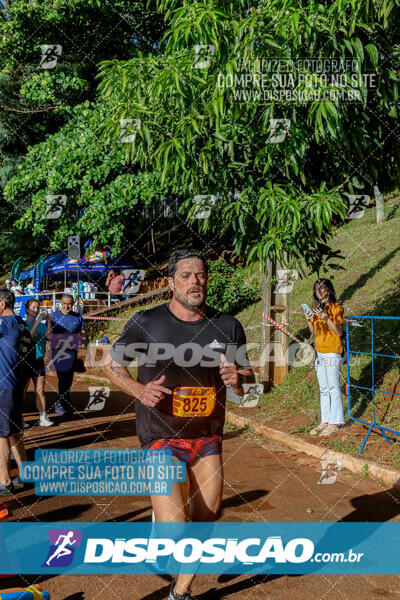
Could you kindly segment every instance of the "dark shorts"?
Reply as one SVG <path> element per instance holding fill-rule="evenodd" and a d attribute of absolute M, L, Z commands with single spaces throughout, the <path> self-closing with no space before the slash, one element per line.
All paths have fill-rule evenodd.
<path fill-rule="evenodd" d="M 23 389 L 17 389 L 15 390 L 0 390 L 0 437 L 7 437 L 12 434 L 19 433 L 22 429 L 22 411 Z"/>
<path fill-rule="evenodd" d="M 150 449 L 168 449 L 172 451 L 172 455 L 190 466 L 196 462 L 197 460 L 206 456 L 222 454 L 222 445 L 221 436 L 215 434 L 210 436 L 194 439 L 182 439 L 166 438 L 155 441 L 150 447 Z"/>
<path fill-rule="evenodd" d="M 29 378 L 34 378 L 42 376 L 46 375 L 45 374 L 45 366 L 44 359 L 45 358 L 41 357 L 34 360 L 27 368 L 25 372 L 26 376 Z"/>

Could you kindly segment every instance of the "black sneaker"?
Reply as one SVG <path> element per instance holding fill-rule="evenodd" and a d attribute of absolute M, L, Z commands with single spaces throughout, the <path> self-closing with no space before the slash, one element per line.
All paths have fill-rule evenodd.
<path fill-rule="evenodd" d="M 173 589 L 174 589 L 176 583 L 176 579 L 171 582 L 170 592 L 169 593 L 168 600 L 195 600 L 197 599 L 193 596 L 192 595 L 190 591 L 189 591 L 183 594 L 180 594 L 174 593 Z"/>
<path fill-rule="evenodd" d="M 8 485 L 6 485 L 2 483 L 0 483 L 0 495 L 10 495 L 15 493 L 14 487 L 12 482 Z"/>

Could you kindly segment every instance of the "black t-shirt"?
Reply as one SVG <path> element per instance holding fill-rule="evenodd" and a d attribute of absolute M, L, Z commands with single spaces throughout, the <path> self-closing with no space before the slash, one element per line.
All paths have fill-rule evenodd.
<path fill-rule="evenodd" d="M 169 303 L 165 303 L 154 308 L 138 312 L 128 321 L 121 336 L 112 347 L 110 353 L 113 360 L 127 368 L 135 357 L 138 361 L 138 381 L 143 384 L 157 380 L 164 374 L 166 378 L 162 385 L 172 390 L 181 387 L 193 388 L 193 395 L 201 394 L 201 388 L 215 388 L 215 407 L 208 416 L 174 416 L 172 394 L 167 396 L 154 408 L 147 407 L 139 401 L 136 402 L 136 421 L 139 440 L 143 447 L 149 447 L 154 441 L 164 438 L 179 438 L 192 439 L 215 434 L 222 435 L 225 416 L 226 390 L 219 373 L 222 352 L 229 362 L 234 362 L 241 368 L 249 368 L 250 364 L 246 353 L 246 338 L 243 328 L 238 320 L 232 316 L 220 313 L 208 307 L 204 318 L 193 322 L 182 321 L 172 314 L 169 308 Z"/>

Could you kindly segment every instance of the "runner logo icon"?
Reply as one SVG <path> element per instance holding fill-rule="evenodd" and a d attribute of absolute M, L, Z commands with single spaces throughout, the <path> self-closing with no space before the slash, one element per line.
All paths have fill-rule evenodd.
<path fill-rule="evenodd" d="M 42 566 L 43 567 L 66 567 L 72 564 L 75 548 L 80 546 L 82 537 L 82 532 L 79 530 L 57 529 L 47 530 L 50 543 L 50 548 L 46 559 Z"/>

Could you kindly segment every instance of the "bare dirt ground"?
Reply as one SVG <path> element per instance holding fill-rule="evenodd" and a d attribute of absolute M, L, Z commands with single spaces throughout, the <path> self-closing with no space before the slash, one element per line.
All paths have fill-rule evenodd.
<path fill-rule="evenodd" d="M 287 449 L 282 445 L 263 441 L 245 432 L 228 427 L 224 443 L 225 485 L 220 520 L 231 522 L 272 522 L 369 521 L 400 521 L 400 497 L 396 491 L 384 489 L 372 479 L 358 477 L 344 470 L 333 485 L 318 485 L 321 472 L 319 460 Z M 318 575 L 286 576 L 202 575 L 196 579 L 193 591 L 199 600 L 229 598 L 233 600 L 256 599 L 321 599 L 350 600 L 383 598 L 396 599 L 400 597 L 399 576 L 375 575 Z M 35 427 L 26 431 L 27 458 L 32 459 L 34 448 L 138 448 L 135 426 L 135 418 L 130 398 L 118 392 L 112 392 L 102 412 L 82 411 L 89 399 L 88 384 L 80 382 L 74 386 L 73 403 L 79 411 L 73 420 L 62 422 L 55 416 L 56 426 L 47 429 Z M 12 514 L 8 520 L 23 522 L 89 521 L 128 522 L 151 520 L 151 509 L 148 497 L 37 497 L 31 488 L 20 492 L 11 500 L 5 500 Z M 157 575 L 139 576 L 112 575 L 70 576 L 62 575 L 45 577 L 33 575 L 0 580 L 0 589 L 39 583 L 51 593 L 51 600 L 160 600 L 168 597 L 170 577 Z M 48 404 L 54 401 L 55 379 L 48 379 Z M 28 398 L 26 420 L 33 423 L 37 419 Z"/>

